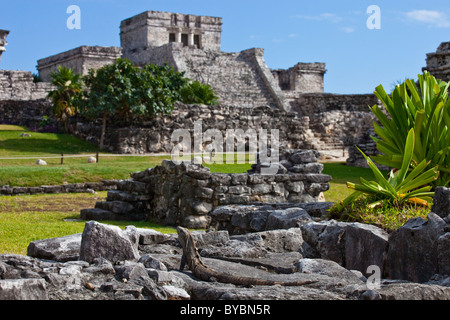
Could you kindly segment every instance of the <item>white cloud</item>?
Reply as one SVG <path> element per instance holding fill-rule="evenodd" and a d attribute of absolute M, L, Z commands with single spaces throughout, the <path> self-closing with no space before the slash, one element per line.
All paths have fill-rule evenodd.
<path fill-rule="evenodd" d="M 294 17 L 298 19 L 317 21 L 320 22 L 320 21 L 327 22 L 335 24 L 340 24 L 344 21 L 349 19 L 344 19 L 343 17 L 333 13 L 331 13 L 325 12 L 327 13 L 322 13 L 318 15 L 295 15 Z M 354 28 L 347 26 L 342 26 L 337 29 L 347 33 L 352 33 L 356 30 Z"/>
<path fill-rule="evenodd" d="M 333 23 L 337 23 L 343 20 L 342 17 L 339 16 L 333 13 L 321 13 L 323 14 L 313 16 L 303 15 L 295 15 L 295 18 L 308 20 L 323 21 L 329 21 Z"/>
<path fill-rule="evenodd" d="M 355 29 L 350 27 L 341 27 L 341 31 L 342 30 L 347 33 L 351 33 L 355 31 Z"/>
<path fill-rule="evenodd" d="M 442 12 L 429 10 L 415 10 L 407 12 L 405 15 L 408 19 L 412 21 L 419 22 L 426 24 L 430 26 L 441 28 L 446 28 L 450 27 L 450 21 L 446 14 Z"/>
<path fill-rule="evenodd" d="M 272 42 L 277 43 L 281 43 L 285 41 L 285 39 L 283 38 L 274 38 L 273 37 Z"/>
<path fill-rule="evenodd" d="M 321 17 L 325 20 L 335 23 L 342 21 L 343 19 L 339 16 L 335 14 L 331 13 L 324 13 L 319 16 Z"/>

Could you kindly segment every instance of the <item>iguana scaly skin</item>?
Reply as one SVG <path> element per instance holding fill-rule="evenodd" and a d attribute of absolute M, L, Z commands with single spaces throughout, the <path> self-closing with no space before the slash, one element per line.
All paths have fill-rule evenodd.
<path fill-rule="evenodd" d="M 187 264 L 191 272 L 198 278 L 205 281 L 215 281 L 225 283 L 229 283 L 237 285 L 243 285 L 247 286 L 254 285 L 271 285 L 294 286 L 299 286 L 318 282 L 314 280 L 300 281 L 287 282 L 266 280 L 246 277 L 241 277 L 219 272 L 206 266 L 203 262 L 199 254 L 191 233 L 185 228 L 181 227 L 177 227 L 178 239 L 183 248 L 183 256 L 180 271 L 184 269 L 185 262 Z"/>

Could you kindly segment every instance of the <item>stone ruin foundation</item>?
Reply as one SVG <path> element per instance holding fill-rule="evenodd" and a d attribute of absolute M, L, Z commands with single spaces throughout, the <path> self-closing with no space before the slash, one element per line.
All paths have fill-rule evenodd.
<path fill-rule="evenodd" d="M 208 228 L 213 220 L 217 223 L 211 214 L 216 207 L 227 205 L 240 205 L 280 203 L 293 204 L 317 202 L 321 193 L 329 189 L 329 183 L 331 176 L 322 174 L 323 165 L 317 162 L 319 155 L 317 151 L 311 150 L 287 150 L 281 154 L 278 173 L 271 175 L 259 174 L 261 164 L 254 164 L 249 172 L 228 174 L 220 173 L 211 173 L 209 169 L 200 165 L 187 162 L 176 163 L 169 160 L 164 160 L 161 165 L 140 172 L 132 173 L 131 179 L 119 181 L 117 185 L 117 190 L 109 190 L 106 201 L 97 202 L 95 208 L 81 210 L 81 218 L 87 220 L 142 220 L 151 218 L 160 223 L 167 225 L 179 225 L 190 228 Z"/>

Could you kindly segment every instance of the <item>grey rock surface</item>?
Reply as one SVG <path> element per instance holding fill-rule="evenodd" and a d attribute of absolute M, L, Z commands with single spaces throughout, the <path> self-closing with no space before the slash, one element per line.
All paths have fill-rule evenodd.
<path fill-rule="evenodd" d="M 8 254 L 0 254 L 0 299 L 15 300 L 45 299 L 56 300 L 114 300 L 223 299 L 344 300 L 450 300 L 450 277 L 444 273 L 446 268 L 448 233 L 442 234 L 436 241 L 438 260 L 437 272 L 421 283 L 405 280 L 385 279 L 381 273 L 374 283 L 371 274 L 352 269 L 356 266 L 365 266 L 369 257 L 362 249 L 362 245 L 375 247 L 379 241 L 383 247 L 386 235 L 373 227 L 350 223 L 326 221 L 319 223 L 310 222 L 298 228 L 272 230 L 229 236 L 228 231 L 193 232 L 202 259 L 209 268 L 232 275 L 279 281 L 315 280 L 316 282 L 301 286 L 285 286 L 281 285 L 245 287 L 216 282 L 207 282 L 197 279 L 189 269 L 180 270 L 182 250 L 175 234 L 162 234 L 156 231 L 141 229 L 129 226 L 124 230 L 95 222 L 88 222 L 79 242 L 80 255 L 84 260 L 72 255 L 73 260 L 63 261 L 48 260 L 48 256 L 60 257 L 61 247 L 70 237 L 38 242 L 45 250 L 40 251 L 45 258 Z M 404 228 L 417 233 L 430 234 L 440 229 L 440 217 L 431 215 L 428 221 L 413 220 Z M 339 253 L 344 254 L 336 261 L 331 260 Z M 355 257 L 358 252 L 364 261 L 358 261 Z M 74 235 L 71 243 L 76 244 L 78 235 Z"/>

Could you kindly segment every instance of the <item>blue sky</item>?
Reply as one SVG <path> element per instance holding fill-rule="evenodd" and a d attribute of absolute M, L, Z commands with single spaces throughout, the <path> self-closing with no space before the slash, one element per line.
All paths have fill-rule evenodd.
<path fill-rule="evenodd" d="M 309 1 L 297 0 L 230 0 L 224 1 L 206 0 L 68 0 L 1 0 L 0 28 L 12 31 L 6 39 L 9 43 L 0 63 L 0 69 L 36 71 L 35 67 L 38 59 L 83 45 L 120 46 L 119 29 L 120 21 L 147 10 L 164 11 L 223 17 L 222 36 L 222 51 L 235 52 L 255 47 L 265 49 L 264 57 L 269 68 L 286 69 L 300 62 L 325 62 L 327 71 L 325 75 L 325 92 L 346 94 L 353 93 L 371 93 L 380 84 L 391 90 L 395 82 L 408 78 L 415 78 L 425 65 L 426 53 L 434 52 L 441 42 L 450 41 L 450 4 L 448 0 L 409 1 L 361 0 L 328 1 L 322 0 Z M 78 5 L 81 10 L 81 29 L 68 30 L 66 22 L 70 15 L 66 11 L 70 5 Z M 366 22 L 370 15 L 366 10 L 371 4 L 380 7 L 381 29 L 367 29 Z"/>

